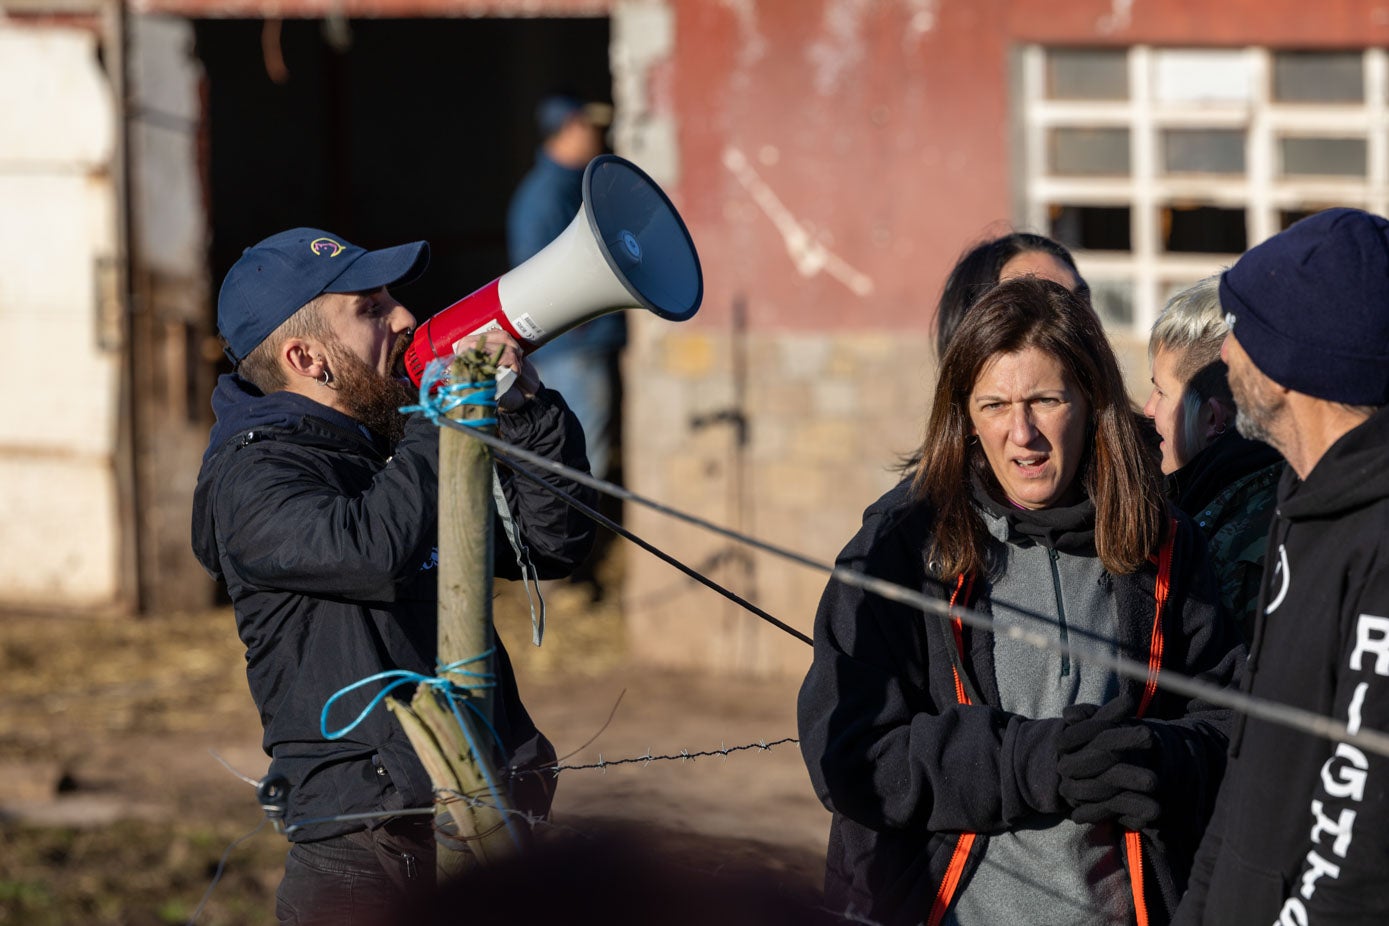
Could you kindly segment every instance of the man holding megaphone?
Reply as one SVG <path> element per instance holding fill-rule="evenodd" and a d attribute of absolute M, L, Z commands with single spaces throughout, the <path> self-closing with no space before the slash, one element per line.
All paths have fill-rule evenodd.
<path fill-rule="evenodd" d="M 249 686 L 262 716 L 270 772 L 289 783 L 285 814 L 293 842 L 276 902 L 280 922 L 381 923 L 434 883 L 434 840 L 429 816 L 340 820 L 344 815 L 367 815 L 433 805 L 432 785 L 398 723 L 384 710 L 371 711 L 341 735 L 326 736 L 320 713 L 335 693 L 381 672 L 401 670 L 435 675 L 439 428 L 420 415 L 406 419 L 397 409 L 418 397 L 403 378 L 416 320 L 388 289 L 419 277 L 430 257 L 424 241 L 369 252 L 321 229 L 297 228 L 269 237 L 248 249 L 227 274 L 218 299 L 218 327 L 236 371 L 220 378 L 212 401 L 217 418 L 195 490 L 193 549 L 209 573 L 226 584 L 245 646 Z M 587 470 L 582 430 L 559 394 L 542 386 L 512 333 L 495 329 L 485 334 L 487 350 L 503 349 L 500 363 L 516 375 L 498 414 L 501 438 L 578 470 Z M 503 480 L 503 490 L 532 564 L 540 578 L 561 578 L 583 561 L 593 541 L 592 525 L 557 498 L 522 481 Z M 553 765 L 555 753 L 521 704 L 509 658 L 496 641 L 495 727 L 508 766 L 519 768 Z M 551 775 L 515 777 L 513 807 L 536 815 L 548 812 Z M 499 543 L 494 563 L 499 577 L 520 577 L 510 544 Z M 430 356 L 473 348 L 484 339 L 470 330 Z M 343 698 L 343 714 L 355 716 L 378 689 Z M 562 490 L 593 504 L 592 490 L 559 478 Z"/>

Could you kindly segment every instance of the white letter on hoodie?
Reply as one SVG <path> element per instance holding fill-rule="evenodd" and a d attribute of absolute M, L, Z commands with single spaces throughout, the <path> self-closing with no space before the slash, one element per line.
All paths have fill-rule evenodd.
<path fill-rule="evenodd" d="M 1374 658 L 1374 673 L 1381 676 L 1389 676 L 1389 618 L 1361 613 L 1357 622 L 1356 645 L 1349 662 L 1351 670 L 1362 671 L 1364 656 L 1368 654 Z"/>

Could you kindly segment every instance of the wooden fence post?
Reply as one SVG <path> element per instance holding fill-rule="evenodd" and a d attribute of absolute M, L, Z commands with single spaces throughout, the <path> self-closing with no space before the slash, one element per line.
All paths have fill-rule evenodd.
<path fill-rule="evenodd" d="M 440 433 L 438 529 L 438 657 L 441 667 L 462 663 L 447 675 L 468 691 L 458 698 L 457 718 L 430 686 L 421 686 L 409 707 L 393 699 L 387 703 L 402 723 L 436 790 L 436 829 L 451 821 L 454 825 L 440 835 L 436 873 L 441 883 L 471 867 L 513 855 L 521 849 L 528 832 L 518 819 L 510 819 L 509 783 L 501 778 L 495 763 L 492 726 L 494 632 L 492 618 L 494 502 L 492 452 L 485 444 L 447 426 Z M 487 382 L 496 375 L 495 357 L 484 352 L 485 344 L 456 358 L 451 371 L 454 382 Z M 463 404 L 448 414 L 457 421 L 495 416 L 494 407 Z M 480 806 L 449 795 L 462 794 L 482 802 Z M 481 426 L 491 434 L 496 426 Z"/>

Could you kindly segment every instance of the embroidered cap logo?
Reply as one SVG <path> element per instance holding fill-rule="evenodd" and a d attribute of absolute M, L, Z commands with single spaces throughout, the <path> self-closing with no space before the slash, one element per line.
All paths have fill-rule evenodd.
<path fill-rule="evenodd" d="M 334 257 L 338 256 L 344 250 L 344 246 L 331 238 L 321 237 L 310 242 L 309 246 L 312 251 L 319 256 Z"/>

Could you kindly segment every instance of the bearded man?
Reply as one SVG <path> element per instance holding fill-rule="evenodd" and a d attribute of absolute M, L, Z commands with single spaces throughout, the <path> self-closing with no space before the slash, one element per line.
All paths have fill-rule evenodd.
<path fill-rule="evenodd" d="M 326 738 L 320 714 L 334 693 L 391 669 L 435 675 L 439 428 L 420 416 L 407 418 L 397 410 L 415 399 L 400 366 L 416 320 L 387 288 L 416 279 L 429 263 L 426 241 L 368 252 L 320 229 L 296 228 L 268 238 L 246 250 L 227 275 L 218 298 L 218 327 L 236 371 L 220 378 L 212 401 L 217 418 L 195 490 L 193 550 L 213 577 L 226 583 L 246 653 L 249 686 L 262 718 L 271 775 L 287 780 L 291 846 L 275 910 L 280 923 L 381 923 L 433 887 L 435 846 L 429 815 L 388 816 L 389 812 L 433 805 L 432 785 L 399 724 L 383 709 L 373 710 L 340 738 Z M 487 348 L 505 347 L 499 362 L 518 374 L 498 416 L 501 438 L 579 470 L 587 470 L 582 429 L 558 393 L 543 387 L 515 341 L 500 332 L 487 333 Z M 588 555 L 592 525 L 557 498 L 526 483 L 503 480 L 503 490 L 532 564 L 540 578 L 562 578 Z M 506 764 L 513 769 L 550 765 L 556 754 L 522 707 L 509 659 L 498 640 L 495 656 L 495 725 Z M 517 776 L 513 805 L 534 815 L 548 812 L 550 775 Z M 384 683 L 345 695 L 333 707 L 344 724 L 361 712 Z M 503 578 L 521 575 L 509 543 L 497 544 L 496 571 Z M 591 491 L 564 479 L 559 487 L 591 502 Z M 454 346 L 459 351 L 477 346 L 475 336 Z"/>
<path fill-rule="evenodd" d="M 1278 488 L 1254 630 L 1242 685 L 1251 695 L 1331 719 L 1352 734 L 1389 731 L 1389 220 L 1360 210 L 1337 207 L 1304 219 L 1246 253 L 1220 280 L 1219 296 L 1230 330 L 1222 349 L 1242 435 L 1272 444 L 1289 463 Z M 1389 758 L 1361 743 L 1337 742 L 1256 717 L 1240 716 L 1230 737 L 1229 765 L 1183 901 L 1174 920 L 1178 926 L 1248 924 L 1379 926 L 1389 919 Z"/>

